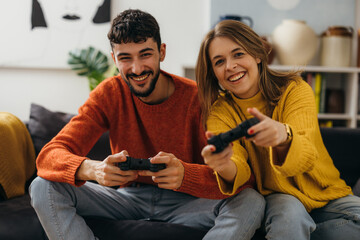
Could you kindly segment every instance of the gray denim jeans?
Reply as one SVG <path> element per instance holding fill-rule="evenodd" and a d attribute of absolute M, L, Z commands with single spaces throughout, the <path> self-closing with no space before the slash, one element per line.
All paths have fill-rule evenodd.
<path fill-rule="evenodd" d="M 194 197 L 190 195 L 169 190 L 162 189 L 155 186 L 142 184 L 135 186 L 119 189 L 115 189 L 88 182 L 81 187 L 77 187 L 64 183 L 53 182 L 37 177 L 32 183 L 29 190 L 32 204 L 49 239 L 78 240 L 96 239 L 92 231 L 86 224 L 82 216 L 96 216 L 114 219 L 126 219 L 130 220 L 152 219 L 185 225 L 202 229 L 209 230 L 203 239 L 251 239 L 257 228 L 261 227 L 265 206 L 265 200 L 259 193 L 252 189 L 246 189 L 233 197 L 223 200 L 214 200 Z"/>
<path fill-rule="evenodd" d="M 316 209 L 309 214 L 303 205 L 298 199 L 291 195 L 286 194 L 276 193 L 265 197 L 266 203 L 266 208 L 263 228 L 266 233 L 266 239 L 287 240 L 304 240 L 308 239 L 315 240 L 338 240 L 342 239 L 351 240 L 360 239 L 360 198 L 356 196 L 351 195 L 331 201 L 327 205 L 322 208 Z"/>

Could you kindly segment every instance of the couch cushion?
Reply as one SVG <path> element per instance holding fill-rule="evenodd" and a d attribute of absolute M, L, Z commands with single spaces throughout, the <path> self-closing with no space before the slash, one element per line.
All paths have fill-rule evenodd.
<path fill-rule="evenodd" d="M 70 120 L 74 115 L 66 113 L 58 112 L 53 112 L 39 105 L 31 103 L 30 112 L 30 117 L 28 125 L 29 132 L 32 137 L 36 153 L 37 155 L 44 145 L 52 139 Z"/>
<path fill-rule="evenodd" d="M 28 194 L 4 201 L 0 202 L 0 239 L 9 239 L 23 240 L 34 239 L 38 240 L 47 239 L 44 231 L 40 223 L 34 210 L 30 204 L 30 198 Z"/>
<path fill-rule="evenodd" d="M 51 111 L 42 106 L 32 103 L 30 111 L 30 118 L 28 124 L 28 128 L 34 144 L 36 156 L 39 153 L 43 146 L 53 138 L 75 115 L 67 113 L 61 112 L 57 112 Z M 109 155 L 111 154 L 108 131 L 100 137 L 100 138 L 93 148 L 87 156 L 92 159 L 101 160 L 105 159 Z"/>
<path fill-rule="evenodd" d="M 354 195 L 359 196 L 360 196 L 360 177 L 357 182 L 353 188 L 353 191 Z"/>

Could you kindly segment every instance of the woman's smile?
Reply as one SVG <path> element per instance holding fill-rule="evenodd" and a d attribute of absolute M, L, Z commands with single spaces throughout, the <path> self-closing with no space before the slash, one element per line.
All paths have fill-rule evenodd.
<path fill-rule="evenodd" d="M 229 77 L 228 80 L 231 82 L 235 82 L 241 79 L 242 79 L 245 74 L 245 72 L 242 72 L 238 73 Z"/>

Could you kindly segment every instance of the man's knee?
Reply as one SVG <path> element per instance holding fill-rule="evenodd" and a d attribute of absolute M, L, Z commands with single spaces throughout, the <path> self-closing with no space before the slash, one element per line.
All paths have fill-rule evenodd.
<path fill-rule="evenodd" d="M 31 198 L 31 204 L 35 209 L 43 207 L 49 197 L 50 191 L 52 188 L 51 186 L 55 183 L 39 177 L 36 177 L 32 182 L 29 188 L 29 194 Z"/>
<path fill-rule="evenodd" d="M 49 182 L 49 181 L 39 177 L 36 177 L 31 183 L 30 187 L 29 188 L 29 194 L 31 198 L 31 202 L 33 203 L 33 201 L 43 197 L 45 196 L 46 189 L 48 188 Z"/>
<path fill-rule="evenodd" d="M 45 187 L 48 183 L 48 181 L 40 177 L 36 177 L 31 183 L 29 189 L 29 193 L 31 197 L 35 196 L 33 197 L 39 196 L 39 191 L 43 191 Z"/>

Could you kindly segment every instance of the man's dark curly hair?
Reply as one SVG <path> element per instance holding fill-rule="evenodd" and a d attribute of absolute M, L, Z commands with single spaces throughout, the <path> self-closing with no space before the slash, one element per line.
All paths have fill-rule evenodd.
<path fill-rule="evenodd" d="M 158 24 L 155 18 L 151 15 L 149 13 L 138 10 L 129 9 L 124 11 L 117 16 L 112 22 L 112 24 L 107 36 L 110 41 L 111 46 L 113 49 L 113 44 L 129 43 L 132 42 L 137 43 L 146 41 L 149 38 L 153 38 L 157 45 L 159 50 L 161 44 L 160 29 Z"/>

